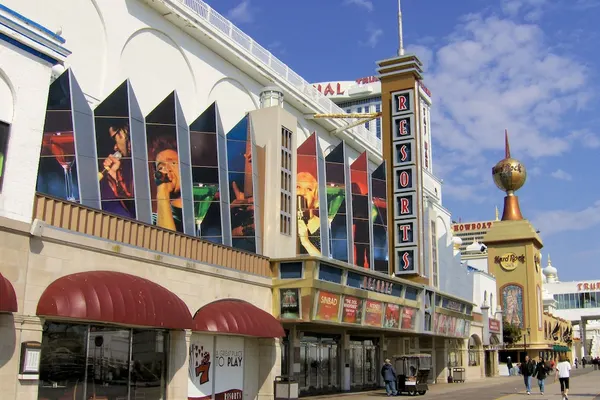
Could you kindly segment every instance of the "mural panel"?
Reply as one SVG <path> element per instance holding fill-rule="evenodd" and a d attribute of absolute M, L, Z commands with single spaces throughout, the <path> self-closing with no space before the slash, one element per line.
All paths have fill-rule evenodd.
<path fill-rule="evenodd" d="M 215 243 L 223 243 L 219 184 L 219 160 L 218 153 L 215 104 L 213 103 L 203 114 L 190 125 L 191 157 L 195 225 L 197 236 Z"/>
<path fill-rule="evenodd" d="M 373 241 L 373 266 L 374 270 L 387 274 L 389 272 L 388 261 L 388 243 L 387 220 L 387 198 L 386 175 L 386 165 L 384 161 L 371 175 L 372 205 Z"/>
<path fill-rule="evenodd" d="M 325 158 L 326 177 L 327 213 L 328 220 L 331 257 L 338 260 L 348 262 L 348 230 L 346 202 L 346 158 L 344 148 L 344 142 L 340 142 Z"/>
<path fill-rule="evenodd" d="M 150 188 L 152 208 L 152 219 L 154 224 L 163 228 L 183 232 L 183 203 L 181 191 L 181 176 L 177 137 L 175 105 L 175 94 L 171 93 L 153 110 L 146 116 L 146 127 Z"/>
<path fill-rule="evenodd" d="M 76 162 L 74 129 L 71 99 L 70 76 L 67 70 L 50 85 L 44 126 L 36 190 L 41 193 L 76 202 L 80 201 L 78 178 L 78 166 Z"/>
<path fill-rule="evenodd" d="M 252 161 L 252 140 L 250 128 L 249 116 L 247 115 L 234 126 L 226 135 L 227 149 L 228 175 L 230 202 L 232 246 L 247 251 L 256 252 L 256 232 L 254 211 L 255 207 L 254 200 Z"/>
<path fill-rule="evenodd" d="M 501 292 L 502 298 L 502 306 L 504 310 L 505 316 L 508 323 L 512 324 L 522 329 L 524 328 L 524 318 L 523 295 L 523 290 L 521 286 L 510 284 L 503 287 Z"/>
<path fill-rule="evenodd" d="M 101 208 L 106 211 L 130 218 L 136 218 L 136 212 L 131 134 L 130 130 L 128 93 L 127 82 L 124 82 L 100 104 L 94 111 L 96 150 L 98 162 Z"/>
<path fill-rule="evenodd" d="M 354 264 L 364 268 L 371 268 L 371 248 L 369 228 L 371 208 L 369 204 L 369 197 L 368 168 L 367 155 L 365 151 L 350 166 L 351 179 L 353 235 L 354 257 Z"/>
<path fill-rule="evenodd" d="M 319 256 L 321 255 L 321 223 L 319 205 L 319 192 L 317 148 L 317 138 L 315 132 L 306 141 L 299 146 L 297 152 L 297 185 L 296 190 L 298 213 L 297 217 L 298 233 L 298 253 Z"/>

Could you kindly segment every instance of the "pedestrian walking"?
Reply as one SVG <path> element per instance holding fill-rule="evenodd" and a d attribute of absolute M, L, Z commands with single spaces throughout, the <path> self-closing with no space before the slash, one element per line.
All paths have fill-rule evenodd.
<path fill-rule="evenodd" d="M 587 362 L 585 357 L 582 357 L 582 362 L 581 360 L 582 366 L 584 369 L 585 367 Z"/>
<path fill-rule="evenodd" d="M 570 362 L 567 357 L 561 356 L 560 361 L 557 366 L 556 371 L 555 377 L 558 376 L 560 384 L 561 389 L 561 393 L 564 400 L 568 400 L 569 381 L 571 366 Z"/>
<path fill-rule="evenodd" d="M 521 363 L 521 373 L 524 379 L 524 383 L 526 388 L 527 394 L 530 395 L 531 393 L 531 386 L 532 376 L 534 375 L 535 371 L 536 364 L 534 360 L 530 360 L 529 356 L 525 356 L 525 361 Z"/>
<path fill-rule="evenodd" d="M 397 374 L 389 359 L 386 359 L 383 366 L 381 370 L 381 374 L 384 380 L 387 396 L 397 396 L 396 382 Z"/>
<path fill-rule="evenodd" d="M 540 394 L 543 395 L 545 390 L 545 380 L 547 377 L 550 370 L 544 361 L 543 357 L 540 357 L 536 367 L 535 374 L 538 381 L 538 385 L 540 390 Z"/>
<path fill-rule="evenodd" d="M 513 370 L 513 364 L 510 356 L 508 356 L 507 359 L 507 364 L 508 372 L 509 376 L 512 376 L 514 371 Z"/>
<path fill-rule="evenodd" d="M 578 369 L 578 363 L 579 365 L 578 358 L 575 358 L 574 363 L 576 369 Z"/>

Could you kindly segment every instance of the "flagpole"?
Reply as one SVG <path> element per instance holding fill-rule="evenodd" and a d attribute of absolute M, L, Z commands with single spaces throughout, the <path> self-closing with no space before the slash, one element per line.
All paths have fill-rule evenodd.
<path fill-rule="evenodd" d="M 398 29 L 399 41 L 398 56 L 402 56 L 404 55 L 403 34 L 402 17 L 401 6 L 401 0 L 398 0 Z"/>

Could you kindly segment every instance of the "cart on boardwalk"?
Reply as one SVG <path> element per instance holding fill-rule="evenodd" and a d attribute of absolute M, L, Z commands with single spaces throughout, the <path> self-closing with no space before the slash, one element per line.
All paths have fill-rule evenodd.
<path fill-rule="evenodd" d="M 428 389 L 427 381 L 431 368 L 431 355 L 427 354 L 415 354 L 411 355 L 406 355 L 394 356 L 394 366 L 397 373 L 397 387 L 398 393 L 406 393 L 411 396 L 420 395 L 424 395 Z"/>

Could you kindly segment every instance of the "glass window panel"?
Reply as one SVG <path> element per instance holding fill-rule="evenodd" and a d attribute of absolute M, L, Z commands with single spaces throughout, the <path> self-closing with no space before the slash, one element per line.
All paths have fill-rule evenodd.
<path fill-rule="evenodd" d="M 298 279 L 302 278 L 303 262 L 288 262 L 286 263 L 280 263 L 280 279 Z"/>
<path fill-rule="evenodd" d="M 168 336 L 166 332 L 149 330 L 133 330 L 132 336 L 131 377 L 130 381 L 131 389 L 131 399 L 158 400 L 165 399 L 165 393 L 166 351 L 168 343 Z"/>
<path fill-rule="evenodd" d="M 41 399 L 82 398 L 85 375 L 86 346 L 88 325 L 77 325 L 46 322 L 43 327 L 38 398 Z"/>
<path fill-rule="evenodd" d="M 97 327 L 91 326 L 90 331 L 88 345 L 87 370 L 87 388 L 86 399 L 106 398 L 107 399 L 128 398 L 129 367 L 130 363 L 130 330 L 125 330 L 112 327 Z"/>

